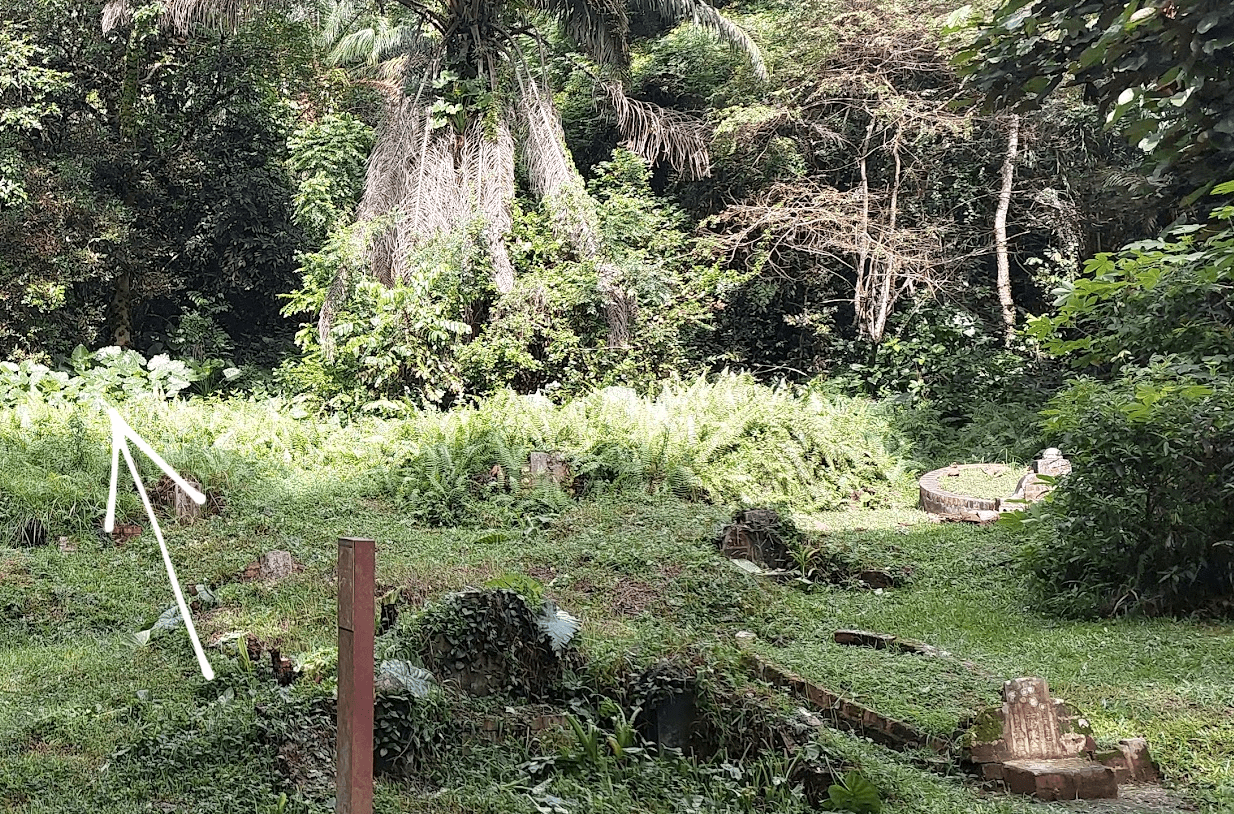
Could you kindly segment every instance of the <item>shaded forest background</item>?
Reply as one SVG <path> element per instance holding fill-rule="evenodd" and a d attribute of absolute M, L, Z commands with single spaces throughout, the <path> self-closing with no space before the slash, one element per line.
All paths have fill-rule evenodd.
<path fill-rule="evenodd" d="M 1077 470 L 1028 515 L 1023 562 L 1054 610 L 1073 614 L 1229 612 L 1234 580 L 1234 205 L 1234 8 L 1227 3 L 1011 1 L 958 8 L 939 2 L 753 0 L 709 6 L 696 0 L 539 0 L 242 5 L 188 0 L 134 6 L 121 0 L 0 0 L 0 406 L 90 404 L 99 397 L 231 395 L 346 421 L 359 412 L 407 418 L 534 393 L 567 405 L 613 385 L 652 399 L 728 370 L 808 400 L 850 395 L 878 401 L 880 443 L 913 468 L 960 460 L 1027 460 L 1047 444 L 1065 448 Z M 490 430 L 444 450 L 443 461 L 489 455 Z M 812 484 L 836 459 L 810 452 L 796 475 Z M 757 449 L 770 425 L 754 419 L 728 429 Z M 646 437 L 648 460 L 668 455 L 668 431 Z"/>
<path fill-rule="evenodd" d="M 390 85 L 382 41 L 406 10 L 339 5 L 248 15 L 234 32 L 201 27 L 188 36 L 159 27 L 149 8 L 133 25 L 102 33 L 103 4 L 39 0 L 1 10 L 9 82 L 0 129 L 0 349 L 7 358 L 61 364 L 79 344 L 91 350 L 112 344 L 183 359 L 199 374 L 198 389 L 241 386 L 313 392 L 338 407 L 399 398 L 447 404 L 500 389 L 569 393 L 612 382 L 643 388 L 666 376 L 730 367 L 800 381 L 822 374 L 845 388 L 931 399 L 951 419 L 963 421 L 977 402 L 1036 387 L 1052 375 L 1024 338 L 1006 344 L 996 283 L 995 222 L 1011 117 L 966 106 L 952 55 L 973 32 L 946 33 L 950 5 L 932 2 L 732 2 L 721 9 L 760 43 L 770 79 L 707 30 L 636 14 L 630 23 L 634 49 L 626 86 L 630 97 L 673 111 L 703 140 L 711 162 L 703 172 L 646 161 L 625 149 L 613 108 L 596 89 L 593 66 L 550 24 L 535 61 L 554 88 L 569 148 L 595 201 L 604 237 L 636 308 L 627 342 L 609 343 L 594 264 L 557 238 L 521 167 L 508 244 L 516 281 L 512 291 L 497 292 L 472 240 L 436 247 L 415 280 L 380 291 L 358 280 L 335 323 L 337 354 L 327 362 L 316 333 L 317 313 L 338 267 L 354 263 L 354 213 Z M 1046 311 L 1086 257 L 1154 233 L 1179 213 L 1175 190 L 1136 171 L 1141 158 L 1077 92 L 1061 92 L 1021 119 L 1007 222 L 1011 292 L 1019 319 Z"/>

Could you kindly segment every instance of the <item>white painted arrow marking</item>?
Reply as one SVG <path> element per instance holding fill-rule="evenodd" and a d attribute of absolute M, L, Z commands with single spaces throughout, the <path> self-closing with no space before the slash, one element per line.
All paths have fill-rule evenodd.
<path fill-rule="evenodd" d="M 205 504 L 206 496 L 188 483 L 130 427 L 114 408 L 108 406 L 107 411 L 111 423 L 112 439 L 112 463 L 110 477 L 110 486 L 104 528 L 110 534 L 114 529 L 119 466 L 119 457 L 123 455 L 144 506 L 158 542 L 181 617 L 184 621 L 204 678 L 208 681 L 214 680 L 215 674 L 202 648 L 190 613 L 181 591 L 176 573 L 158 521 L 128 446 L 130 441 L 149 458 L 180 488 L 198 505 Z"/>

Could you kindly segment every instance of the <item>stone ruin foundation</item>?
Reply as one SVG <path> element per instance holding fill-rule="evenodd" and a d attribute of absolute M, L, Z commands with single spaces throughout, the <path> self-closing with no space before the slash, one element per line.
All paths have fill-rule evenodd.
<path fill-rule="evenodd" d="M 1041 452 L 1012 494 L 1003 498 L 984 498 L 966 495 L 950 490 L 948 480 L 966 470 L 979 469 L 989 474 L 1008 471 L 1009 467 L 1004 464 L 955 464 L 931 471 L 919 479 L 919 493 L 920 507 L 923 511 L 949 518 L 991 523 L 1004 511 L 1012 511 L 1039 500 L 1053 487 L 1040 476 L 1059 477 L 1070 473 L 1073 467 L 1057 448 L 1049 448 Z"/>

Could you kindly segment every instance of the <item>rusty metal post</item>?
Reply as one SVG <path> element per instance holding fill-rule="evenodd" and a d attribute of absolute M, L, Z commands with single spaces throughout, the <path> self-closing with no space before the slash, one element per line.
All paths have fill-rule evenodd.
<path fill-rule="evenodd" d="M 374 587 L 375 543 L 372 539 L 340 538 L 338 542 L 338 689 L 336 814 L 371 814 L 373 790 L 374 660 Z"/>

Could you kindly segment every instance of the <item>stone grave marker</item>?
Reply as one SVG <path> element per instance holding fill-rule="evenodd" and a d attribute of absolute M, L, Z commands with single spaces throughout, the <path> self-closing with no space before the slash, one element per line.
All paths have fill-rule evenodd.
<path fill-rule="evenodd" d="M 568 462 L 563 454 L 556 452 L 533 451 L 529 454 L 528 465 L 528 479 L 530 485 L 542 485 L 551 484 L 567 490 L 573 483 L 572 473 Z"/>
<path fill-rule="evenodd" d="M 1032 465 L 1032 471 L 1028 473 L 1020 480 L 1014 493 L 1008 498 L 999 501 L 1000 510 L 1015 508 L 1018 502 L 1035 502 L 1039 500 L 1052 489 L 1052 485 L 1043 480 L 1038 476 L 1057 477 L 1069 474 L 1072 470 L 1072 465 L 1057 448 L 1049 448 L 1042 451 Z"/>
<path fill-rule="evenodd" d="M 1011 792 L 1031 795 L 1043 800 L 1062 800 L 1117 797 L 1117 780 L 1114 769 L 1087 758 L 1097 746 L 1087 731 L 1087 722 L 1077 716 L 1067 704 L 1051 697 L 1047 683 L 1043 679 L 1027 677 L 1009 680 L 1004 684 L 1002 709 L 983 712 L 973 729 L 969 750 L 970 758 L 982 767 L 982 774 L 988 779 L 1002 779 Z"/>

